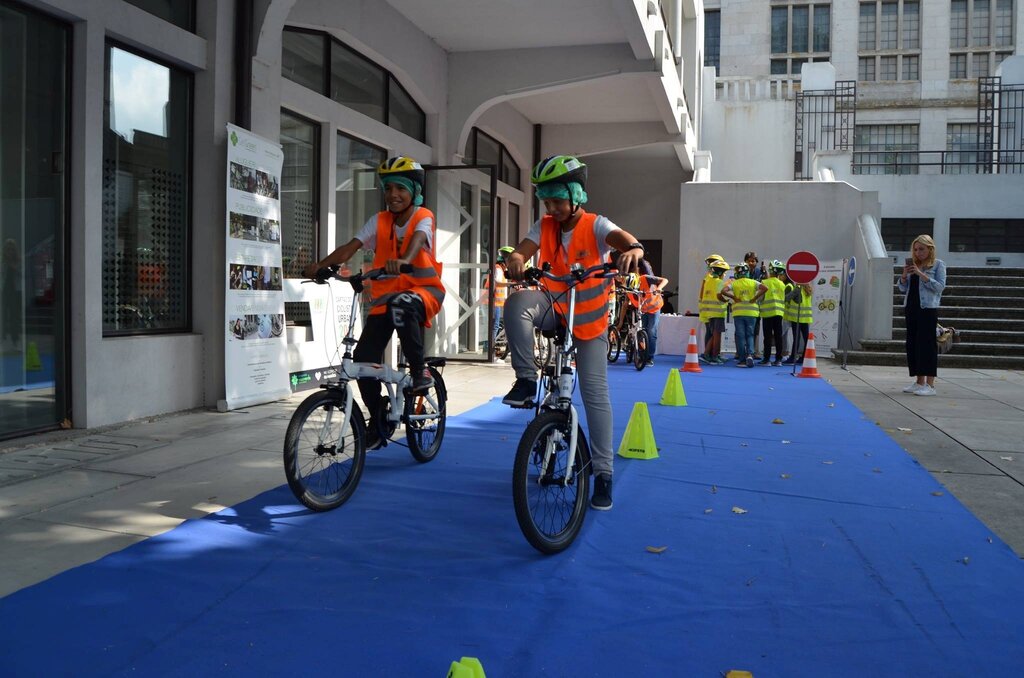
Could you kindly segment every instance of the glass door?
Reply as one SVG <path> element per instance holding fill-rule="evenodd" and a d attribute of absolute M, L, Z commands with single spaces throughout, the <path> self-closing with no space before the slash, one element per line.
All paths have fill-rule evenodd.
<path fill-rule="evenodd" d="M 65 25 L 19 6 L 0 5 L 0 214 L 0 308 L 0 439 L 56 427 L 68 416 L 65 320 L 67 313 L 64 289 L 66 216 L 65 201 L 66 136 L 68 127 L 67 74 L 69 31 Z"/>
<path fill-rule="evenodd" d="M 490 295 L 485 287 L 486 280 L 495 260 L 495 222 L 496 168 L 491 165 L 465 166 L 427 167 L 425 205 L 434 212 L 437 223 L 435 250 L 438 261 L 443 264 L 442 280 L 445 286 L 446 296 L 442 310 L 434 320 L 426 341 L 428 353 L 464 360 L 492 360 L 493 350 L 489 337 L 494 318 Z"/>

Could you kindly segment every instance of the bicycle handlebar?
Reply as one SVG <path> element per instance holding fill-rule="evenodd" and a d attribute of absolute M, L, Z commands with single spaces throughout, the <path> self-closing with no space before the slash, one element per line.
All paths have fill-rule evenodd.
<path fill-rule="evenodd" d="M 338 274 L 339 265 L 333 265 L 319 269 L 311 281 L 320 284 L 324 284 L 330 279 L 335 279 L 344 282 L 348 282 L 355 287 L 360 285 L 367 280 L 375 280 L 384 277 L 388 277 L 392 274 L 388 274 L 385 268 L 377 268 L 369 270 L 365 272 L 344 276 Z M 402 264 L 400 267 L 400 273 L 410 273 L 414 270 L 412 264 Z"/>
<path fill-rule="evenodd" d="M 545 262 L 544 268 L 536 268 L 528 269 L 525 274 L 525 283 L 536 285 L 542 277 L 556 282 L 569 283 L 579 283 L 599 273 L 600 277 L 609 278 L 618 274 L 618 270 L 610 263 L 599 264 L 586 269 L 578 268 L 570 271 L 567 275 L 557 276 L 550 273 L 550 263 Z"/>

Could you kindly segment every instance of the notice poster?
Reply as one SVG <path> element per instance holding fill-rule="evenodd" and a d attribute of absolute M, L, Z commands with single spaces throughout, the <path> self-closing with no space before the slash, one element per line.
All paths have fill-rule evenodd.
<path fill-rule="evenodd" d="M 280 192 L 283 152 L 278 143 L 264 139 L 236 126 L 228 124 L 226 202 L 225 331 L 225 398 L 220 409 L 227 410 L 280 399 L 290 395 L 287 364 L 281 243 Z"/>
<path fill-rule="evenodd" d="M 820 262 L 819 272 L 812 284 L 813 290 L 813 318 L 810 330 L 814 335 L 816 353 L 823 357 L 829 357 L 833 348 L 838 347 L 839 335 L 839 307 L 844 271 L 844 260 Z"/>

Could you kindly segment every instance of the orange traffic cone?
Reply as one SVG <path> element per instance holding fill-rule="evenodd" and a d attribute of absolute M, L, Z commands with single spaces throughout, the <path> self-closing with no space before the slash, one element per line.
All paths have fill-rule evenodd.
<path fill-rule="evenodd" d="M 804 378 L 807 377 L 820 378 L 821 376 L 817 369 L 816 362 L 816 352 L 813 333 L 809 333 L 808 339 L 803 358 L 801 372 L 796 376 Z"/>
<path fill-rule="evenodd" d="M 696 329 L 691 329 L 685 357 L 684 366 L 679 370 L 683 372 L 701 373 L 702 370 L 699 364 L 697 345 Z"/>

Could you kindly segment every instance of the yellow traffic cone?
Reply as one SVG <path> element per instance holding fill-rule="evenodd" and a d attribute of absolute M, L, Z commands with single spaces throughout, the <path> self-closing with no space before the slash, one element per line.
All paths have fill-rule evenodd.
<path fill-rule="evenodd" d="M 25 369 L 29 371 L 40 371 L 43 369 L 38 350 L 37 344 L 34 342 L 28 342 L 25 357 Z"/>
<path fill-rule="evenodd" d="M 646 403 L 637 401 L 634 406 L 622 440 L 618 449 L 618 455 L 629 458 L 640 459 L 653 459 L 659 456 Z"/>
<path fill-rule="evenodd" d="M 471 657 L 462 657 L 459 662 L 452 662 L 446 678 L 486 678 L 481 662 L 477 658 Z"/>
<path fill-rule="evenodd" d="M 669 370 L 667 379 L 660 402 L 661 405 L 676 406 L 686 406 L 687 402 L 679 374 L 679 370 Z"/>

